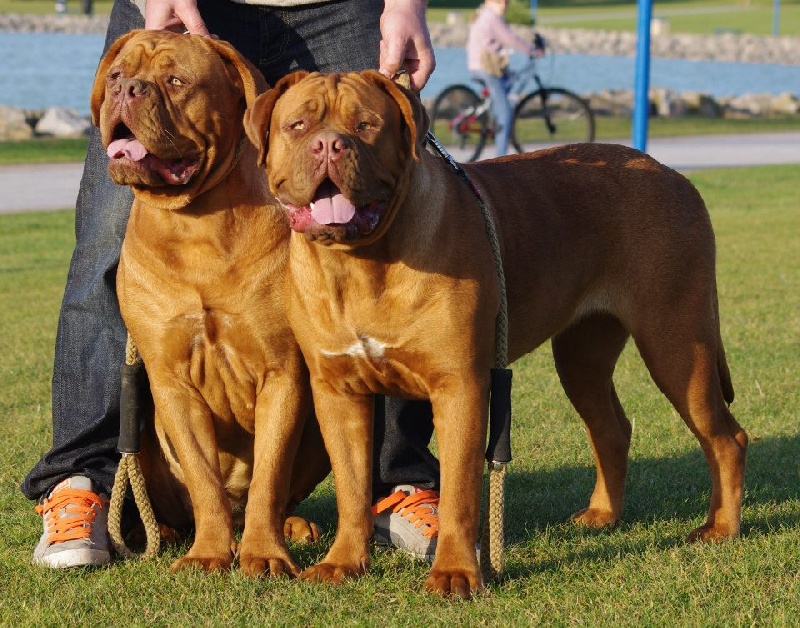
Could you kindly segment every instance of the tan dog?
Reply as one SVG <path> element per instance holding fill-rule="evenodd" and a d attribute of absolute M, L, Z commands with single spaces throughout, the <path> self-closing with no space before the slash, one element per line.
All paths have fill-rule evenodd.
<path fill-rule="evenodd" d="M 323 562 L 305 571 L 303 577 L 333 581 L 365 571 L 369 557 L 372 393 L 431 399 L 441 462 L 440 536 L 426 589 L 465 596 L 483 587 L 475 555 L 490 373 L 495 353 L 495 324 L 499 306 L 498 280 L 483 217 L 474 194 L 445 161 L 422 150 L 427 120 L 418 98 L 374 72 L 340 75 L 292 74 L 260 97 L 244 117 L 249 136 L 260 145 L 272 192 L 288 210 L 291 222 L 289 318 L 310 370 L 314 402 L 335 475 L 340 518 L 336 540 Z M 501 246 L 509 310 L 509 360 L 514 361 L 551 338 L 557 369 L 568 396 L 586 424 L 596 458 L 597 482 L 588 506 L 574 520 L 590 526 L 607 526 L 620 519 L 631 429 L 611 381 L 615 364 L 629 336 L 633 337 L 652 377 L 698 438 L 709 463 L 713 488 L 707 521 L 688 538 L 716 541 L 739 533 L 747 436 L 726 408 L 734 395 L 720 336 L 717 308 L 714 237 L 704 202 L 686 178 L 637 151 L 617 145 L 589 144 L 569 146 L 464 166 L 493 212 Z"/>
<path fill-rule="evenodd" d="M 155 426 L 148 425 L 143 444 L 143 465 L 159 522 L 178 529 L 195 524 L 195 540 L 187 555 L 172 566 L 196 565 L 209 571 L 231 567 L 235 525 L 244 522 L 239 561 L 246 574 L 300 572 L 290 559 L 283 536 L 287 502 L 297 503 L 329 472 L 321 438 L 314 439 L 315 424 L 311 421 L 290 485 L 291 467 L 309 408 L 308 374 L 285 316 L 284 299 L 289 230 L 287 217 L 267 191 L 266 178 L 242 126 L 243 112 L 266 87 L 263 76 L 228 44 L 210 38 L 140 30 L 118 39 L 101 62 L 92 94 L 92 113 L 110 157 L 109 173 L 117 183 L 131 186 L 135 195 L 117 274 L 117 289 L 122 316 L 147 370 L 155 405 Z M 286 531 L 302 538 L 316 532 L 294 517 Z"/>

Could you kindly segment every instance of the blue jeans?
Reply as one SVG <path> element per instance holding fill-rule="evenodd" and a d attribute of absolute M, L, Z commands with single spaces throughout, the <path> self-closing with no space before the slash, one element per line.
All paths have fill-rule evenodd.
<path fill-rule="evenodd" d="M 72 256 L 58 324 L 52 385 L 53 446 L 24 478 L 21 491 L 30 499 L 38 499 L 62 479 L 81 473 L 108 491 L 112 487 L 119 457 L 116 448 L 119 425 L 120 366 L 123 362 L 126 334 L 116 300 L 115 281 L 118 259 L 132 201 L 130 188 L 115 184 L 107 175 L 108 160 L 97 129 L 92 129 L 76 209 L 76 245 Z M 231 43 L 260 68 L 270 85 L 292 70 L 305 69 L 328 72 L 377 68 L 379 52 L 379 20 L 384 4 L 379 0 L 345 0 L 283 9 L 234 3 L 226 0 L 199 0 L 198 5 L 210 32 Z M 383 495 L 393 484 L 410 483 L 430 487 L 438 485 L 438 461 L 426 450 L 432 431 L 430 403 L 385 400 L 381 397 L 376 405 L 375 495 Z M 106 50 L 120 35 L 144 25 L 143 16 L 129 0 L 115 0 L 105 41 Z"/>
<path fill-rule="evenodd" d="M 499 77 L 492 76 L 482 71 L 473 71 L 473 77 L 482 80 L 486 85 L 490 92 L 492 115 L 495 125 L 495 142 L 496 156 L 502 156 L 508 154 L 508 146 L 510 137 L 513 112 L 507 95 L 509 87 L 507 77 L 503 76 Z"/>

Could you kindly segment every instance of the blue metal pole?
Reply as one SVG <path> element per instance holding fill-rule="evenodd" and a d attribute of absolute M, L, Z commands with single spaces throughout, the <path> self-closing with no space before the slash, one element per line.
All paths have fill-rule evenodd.
<path fill-rule="evenodd" d="M 529 11 L 530 15 L 531 23 L 534 27 L 536 24 L 536 15 L 538 7 L 538 0 L 530 0 L 530 5 Z"/>
<path fill-rule="evenodd" d="M 780 0 L 774 0 L 773 5 L 773 23 L 772 34 L 776 36 L 780 34 Z"/>
<path fill-rule="evenodd" d="M 637 49 L 635 83 L 633 121 L 633 130 L 632 144 L 634 148 L 646 152 L 649 110 L 649 100 L 648 96 L 649 88 L 650 60 L 650 27 L 652 8 L 652 0 L 638 0 L 637 41 Z"/>

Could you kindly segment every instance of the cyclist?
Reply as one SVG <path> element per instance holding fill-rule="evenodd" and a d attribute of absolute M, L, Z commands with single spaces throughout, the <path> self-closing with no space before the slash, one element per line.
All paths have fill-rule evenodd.
<path fill-rule="evenodd" d="M 508 6 L 508 0 L 486 0 L 477 10 L 476 16 L 470 27 L 467 44 L 467 65 L 474 79 L 483 81 L 489 89 L 494 123 L 496 156 L 501 156 L 507 154 L 512 120 L 512 109 L 507 95 L 509 84 L 507 72 L 508 58 L 506 50 L 513 49 L 530 56 L 542 56 L 544 48 L 544 41 L 538 34 L 533 45 L 516 35 L 505 20 L 505 13 Z"/>

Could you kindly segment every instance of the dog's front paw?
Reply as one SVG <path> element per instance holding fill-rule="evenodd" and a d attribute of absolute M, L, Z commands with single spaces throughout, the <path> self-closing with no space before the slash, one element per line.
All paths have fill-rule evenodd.
<path fill-rule="evenodd" d="M 610 511 L 593 508 L 586 508 L 572 515 L 572 521 L 576 524 L 592 528 L 614 527 L 619 522 L 619 518 L 615 514 Z"/>
<path fill-rule="evenodd" d="M 366 573 L 368 566 L 361 564 L 339 564 L 328 562 L 321 562 L 305 570 L 300 574 L 300 578 L 307 581 L 324 582 L 328 582 L 336 584 L 340 584 L 346 579 L 355 578 Z"/>
<path fill-rule="evenodd" d="M 300 543 L 312 543 L 320 538 L 321 532 L 319 526 L 315 523 L 296 516 L 290 516 L 286 518 L 283 528 L 285 539 Z"/>
<path fill-rule="evenodd" d="M 209 557 L 193 556 L 189 554 L 173 562 L 170 569 L 171 572 L 176 572 L 180 570 L 193 568 L 202 570 L 210 573 L 215 572 L 230 571 L 233 560 L 232 556 L 217 556 Z"/>
<path fill-rule="evenodd" d="M 242 573 L 248 577 L 259 578 L 266 576 L 275 577 L 295 577 L 299 575 L 301 571 L 297 565 L 287 557 L 269 557 L 250 555 L 241 555 L 239 559 L 239 567 Z"/>
<path fill-rule="evenodd" d="M 739 532 L 739 528 L 728 525 L 706 523 L 706 524 L 692 531 L 687 537 L 687 542 L 693 542 L 697 541 L 709 543 L 725 541 L 738 536 Z"/>
<path fill-rule="evenodd" d="M 424 586 L 426 591 L 438 594 L 444 596 L 457 596 L 463 599 L 469 599 L 474 594 L 480 593 L 483 589 L 483 583 L 479 571 L 462 569 L 456 570 L 450 570 L 432 569 L 432 570 Z"/>

